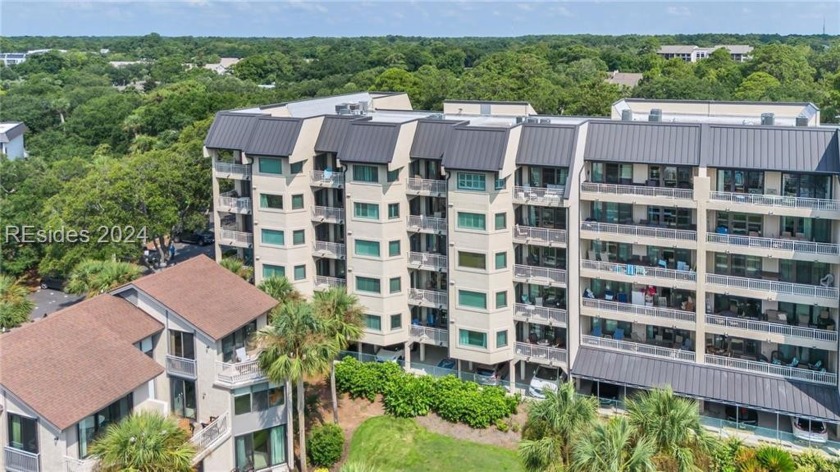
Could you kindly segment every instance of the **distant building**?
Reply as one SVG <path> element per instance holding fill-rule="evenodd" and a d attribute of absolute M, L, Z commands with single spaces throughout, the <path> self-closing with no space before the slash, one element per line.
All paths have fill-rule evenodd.
<path fill-rule="evenodd" d="M 118 68 L 126 67 L 132 65 L 141 64 L 141 65 L 149 63 L 147 62 L 149 61 L 141 60 L 139 61 L 109 61 L 109 65 L 113 67 Z"/>
<path fill-rule="evenodd" d="M 752 47 L 748 45 L 717 45 L 705 48 L 692 45 L 666 45 L 661 47 L 657 53 L 662 57 L 666 59 L 672 59 L 676 58 L 681 59 L 687 62 L 696 62 L 699 60 L 707 58 L 711 53 L 718 49 L 723 48 L 728 50 L 733 60 L 737 62 L 742 62 L 751 58 Z"/>
<path fill-rule="evenodd" d="M 643 77 L 643 73 L 624 73 L 617 71 L 610 72 L 606 82 L 624 87 L 631 88 L 636 87 Z"/>
<path fill-rule="evenodd" d="M 99 52 L 101 53 L 99 54 L 105 55 L 109 53 L 111 51 L 107 48 L 101 48 Z"/>
<path fill-rule="evenodd" d="M 23 122 L 9 122 L 5 123 L 0 123 L 0 154 L 4 154 L 10 159 L 14 159 L 26 157 L 26 153 L 24 143 L 24 134 L 28 129 Z"/>
<path fill-rule="evenodd" d="M 19 64 L 25 61 L 27 54 L 20 52 L 10 52 L 8 53 L 0 53 L 0 60 L 2 60 L 4 66 L 10 66 L 14 65 Z"/>
<path fill-rule="evenodd" d="M 241 60 L 238 58 L 221 58 L 219 63 L 205 64 L 204 68 L 215 72 L 220 75 L 226 74 L 233 65 L 237 64 Z"/>

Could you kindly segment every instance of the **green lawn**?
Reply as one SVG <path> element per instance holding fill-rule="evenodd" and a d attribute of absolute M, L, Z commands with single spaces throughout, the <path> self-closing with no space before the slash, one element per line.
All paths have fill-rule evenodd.
<path fill-rule="evenodd" d="M 368 419 L 358 428 L 352 437 L 348 462 L 362 462 L 386 472 L 426 472 L 431 471 L 488 472 L 520 472 L 524 470 L 520 464 L 516 452 L 508 449 L 465 441 L 430 432 L 416 423 L 413 419 L 403 419 L 383 416 Z"/>

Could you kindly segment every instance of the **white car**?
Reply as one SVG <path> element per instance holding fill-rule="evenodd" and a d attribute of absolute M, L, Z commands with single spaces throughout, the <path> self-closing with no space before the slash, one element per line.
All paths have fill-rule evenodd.
<path fill-rule="evenodd" d="M 800 440 L 815 443 L 826 443 L 828 439 L 828 435 L 826 426 L 823 422 L 815 420 L 810 420 L 803 418 L 791 417 L 792 428 L 794 437 Z"/>
<path fill-rule="evenodd" d="M 382 347 L 376 352 L 375 359 L 378 362 L 396 362 L 400 361 L 404 359 L 404 348 L 397 346 L 390 347 Z"/>
<path fill-rule="evenodd" d="M 529 393 L 530 395 L 540 399 L 545 399 L 544 391 L 547 389 L 557 390 L 559 383 L 565 381 L 566 375 L 563 371 L 558 368 L 541 366 L 538 366 L 531 380 L 529 387 Z"/>

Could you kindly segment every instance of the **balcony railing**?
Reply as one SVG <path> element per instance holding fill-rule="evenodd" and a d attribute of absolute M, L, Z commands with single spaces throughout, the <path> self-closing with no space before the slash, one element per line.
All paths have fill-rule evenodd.
<path fill-rule="evenodd" d="M 664 187 L 652 187 L 640 185 L 624 185 L 585 182 L 581 183 L 581 192 L 622 195 L 629 195 L 649 197 L 665 197 L 669 198 L 689 200 L 693 199 L 693 190 L 689 189 L 685 189 Z"/>
<path fill-rule="evenodd" d="M 523 342 L 515 342 L 516 357 L 528 359 L 532 362 L 552 362 L 567 363 L 567 350 L 548 346 Z"/>
<path fill-rule="evenodd" d="M 840 254 L 840 245 L 829 243 L 823 243 L 785 239 L 749 236 L 733 235 L 713 233 L 707 233 L 707 242 L 712 243 L 763 249 L 772 249 L 818 255 L 836 256 Z"/>
<path fill-rule="evenodd" d="M 836 330 L 830 330 L 805 327 L 793 326 L 781 323 L 777 323 L 717 315 L 706 314 L 706 324 L 711 325 L 724 326 L 757 332 L 799 337 L 809 339 L 832 342 L 836 342 L 838 337 Z"/>
<path fill-rule="evenodd" d="M 40 470 L 39 454 L 28 452 L 8 446 L 4 447 L 5 470 L 12 472 L 39 472 Z"/>
<path fill-rule="evenodd" d="M 331 288 L 342 288 L 346 287 L 346 279 L 342 278 L 327 276 L 315 275 L 315 288 L 325 290 Z"/>
<path fill-rule="evenodd" d="M 422 252 L 409 252 L 409 266 L 412 268 L 418 268 L 437 271 L 445 271 L 448 267 L 448 260 L 447 256 L 438 254 Z"/>
<path fill-rule="evenodd" d="M 532 266 L 520 264 L 514 264 L 514 278 L 519 279 L 535 279 L 533 283 L 539 283 L 544 280 L 549 282 L 562 284 L 566 283 L 566 276 L 567 274 L 565 270 L 545 267 Z"/>
<path fill-rule="evenodd" d="M 346 248 L 345 244 L 341 243 L 330 242 L 324 241 L 316 241 L 314 247 L 315 252 L 323 254 L 327 256 L 331 256 L 334 258 L 342 258 L 346 257 Z"/>
<path fill-rule="evenodd" d="M 448 293 L 443 291 L 430 290 L 416 289 L 412 288 L 409 292 L 409 303 L 416 305 L 424 305 L 422 306 L 431 305 L 437 307 L 448 307 Z"/>
<path fill-rule="evenodd" d="M 695 357 L 695 353 L 691 351 L 667 348 L 658 346 L 628 341 L 617 340 L 587 335 L 582 335 L 581 339 L 583 345 L 595 346 L 613 350 L 621 351 L 653 356 L 671 358 L 684 361 L 694 361 Z"/>
<path fill-rule="evenodd" d="M 710 199 L 714 201 L 722 201 L 740 204 L 745 204 L 785 208 L 828 211 L 840 211 L 840 204 L 837 200 L 786 196 L 758 194 L 753 194 L 726 192 L 716 192 L 711 192 Z"/>
<path fill-rule="evenodd" d="M 432 195 L 436 194 L 441 195 L 446 194 L 447 190 L 447 183 L 445 180 L 427 179 L 413 177 L 408 179 L 408 184 L 407 189 L 408 193 L 420 195 Z"/>
<path fill-rule="evenodd" d="M 166 367 L 167 373 L 193 379 L 196 379 L 196 361 L 193 359 L 189 359 L 172 355 L 166 355 Z"/>
<path fill-rule="evenodd" d="M 593 308 L 603 312 L 612 312 L 626 314 L 634 316 L 645 316 L 672 321 L 682 321 L 695 322 L 697 316 L 694 312 L 679 310 L 668 308 L 639 305 L 598 299 L 582 298 L 582 306 Z"/>
<path fill-rule="evenodd" d="M 343 186 L 345 181 L 343 172 L 338 172 L 334 171 L 328 172 L 321 170 L 314 170 L 311 175 L 311 183 L 313 186 L 326 187 L 333 187 L 337 188 Z"/>
<path fill-rule="evenodd" d="M 555 323 L 563 325 L 567 324 L 567 311 L 563 309 L 546 307 L 527 304 L 517 303 L 515 306 L 515 315 L 519 317 L 524 318 L 531 322 L 553 324 Z"/>
<path fill-rule="evenodd" d="M 322 222 L 341 223 L 345 220 L 345 212 L 343 208 L 319 206 L 315 206 L 313 209 L 313 220 Z"/>
<path fill-rule="evenodd" d="M 638 265 L 616 263 L 588 260 L 581 260 L 581 267 L 585 269 L 591 269 L 606 272 L 613 272 L 631 276 L 659 278 L 660 279 L 692 282 L 696 281 L 696 273 L 692 271 L 670 269 L 659 267 L 650 267 Z"/>
<path fill-rule="evenodd" d="M 251 165 L 222 162 L 214 162 L 214 169 L 217 175 L 228 177 L 238 176 L 244 179 L 251 179 Z"/>
<path fill-rule="evenodd" d="M 229 387 L 234 387 L 241 384 L 257 381 L 265 378 L 265 376 L 259 367 L 257 359 L 236 363 L 227 363 L 219 361 L 216 362 L 216 383 Z"/>
<path fill-rule="evenodd" d="M 513 200 L 518 203 L 522 203 L 539 205 L 560 206 L 565 192 L 564 187 L 555 187 L 547 188 L 543 187 L 515 186 Z"/>
<path fill-rule="evenodd" d="M 446 329 L 423 326 L 415 325 L 411 325 L 411 335 L 414 339 L 427 344 L 432 344 L 440 346 L 448 346 L 449 337 L 448 332 Z"/>
<path fill-rule="evenodd" d="M 567 240 L 567 234 L 566 230 L 517 225 L 514 226 L 514 241 L 532 244 L 565 244 Z"/>
<path fill-rule="evenodd" d="M 836 385 L 838 376 L 834 373 L 815 371 L 811 370 L 763 362 L 706 354 L 705 359 L 706 364 L 754 372 L 791 379 L 823 384 Z"/>
<path fill-rule="evenodd" d="M 199 462 L 211 451 L 230 435 L 231 428 L 229 411 L 227 411 L 203 428 L 195 433 L 190 441 L 194 445 L 196 452 L 193 458 L 194 465 Z"/>
<path fill-rule="evenodd" d="M 447 221 L 445 218 L 433 217 L 421 215 L 410 215 L 408 218 L 407 223 L 410 230 L 415 231 L 421 231 L 437 233 L 439 234 L 447 231 Z"/>
<path fill-rule="evenodd" d="M 836 300 L 840 295 L 837 288 L 768 280 L 743 277 L 712 274 L 706 274 L 706 282 L 709 284 L 757 291 L 766 293 L 770 292 L 782 294 L 809 297 L 831 299 Z"/>
<path fill-rule="evenodd" d="M 630 225 L 594 222 L 585 221 L 581 223 L 581 230 L 602 233 L 618 234 L 646 238 L 667 240 L 696 241 L 697 236 L 697 232 L 692 230 L 685 230 L 651 227 L 639 225 Z"/>
<path fill-rule="evenodd" d="M 250 213 L 252 210 L 252 202 L 250 197 L 238 197 L 232 192 L 227 192 L 220 195 L 218 202 L 217 209 L 219 210 L 237 213 Z"/>
<path fill-rule="evenodd" d="M 219 237 L 221 244 L 242 245 L 249 246 L 253 244 L 253 234 L 249 232 L 236 231 L 234 230 L 220 229 Z"/>
<path fill-rule="evenodd" d="M 87 459 L 83 459 L 73 458 L 68 456 L 64 456 L 65 472 L 92 472 L 96 470 L 97 464 L 97 460 L 91 458 Z"/>

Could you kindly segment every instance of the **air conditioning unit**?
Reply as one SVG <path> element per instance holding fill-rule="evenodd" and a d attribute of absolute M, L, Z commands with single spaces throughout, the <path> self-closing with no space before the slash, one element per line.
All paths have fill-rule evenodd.
<path fill-rule="evenodd" d="M 648 121 L 653 122 L 661 122 L 662 120 L 662 110 L 660 109 L 651 109 L 650 112 Z"/>
<path fill-rule="evenodd" d="M 345 115 L 350 114 L 350 111 L 349 104 L 345 103 L 341 103 L 343 104 L 339 104 L 335 105 L 335 108 L 336 114 L 341 115 Z"/>
<path fill-rule="evenodd" d="M 540 118 L 539 121 L 540 124 L 550 124 L 551 122 L 551 120 L 547 118 Z"/>
<path fill-rule="evenodd" d="M 445 119 L 445 115 L 441 113 L 436 113 L 438 114 L 433 114 L 428 116 L 427 119 L 432 120 L 443 120 Z"/>
<path fill-rule="evenodd" d="M 774 125 L 774 113 L 762 113 L 761 116 L 761 125 L 767 126 L 771 126 Z"/>
<path fill-rule="evenodd" d="M 526 117 L 524 121 L 526 123 L 539 123 L 539 119 L 535 117 Z"/>

